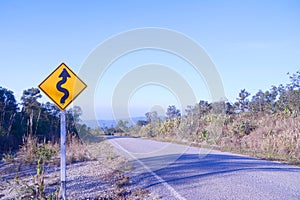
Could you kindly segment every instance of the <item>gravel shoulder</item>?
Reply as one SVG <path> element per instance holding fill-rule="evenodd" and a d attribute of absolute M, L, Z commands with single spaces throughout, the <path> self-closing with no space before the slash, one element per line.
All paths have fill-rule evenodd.
<path fill-rule="evenodd" d="M 93 157 L 94 159 L 88 161 L 73 163 L 67 165 L 67 199 L 126 199 L 140 199 L 147 196 L 147 191 L 141 190 L 133 191 L 127 188 L 130 182 L 130 178 L 124 175 L 124 172 L 130 170 L 130 166 L 124 158 L 115 154 L 110 146 L 106 143 L 101 142 L 87 145 L 89 152 Z M 0 199 L 5 199 L 5 200 L 18 198 L 21 189 L 16 182 L 16 179 L 24 185 L 33 185 L 33 180 L 36 173 L 36 165 L 30 165 L 14 161 L 9 163 L 0 162 Z M 44 168 L 44 175 L 45 193 L 48 194 L 57 192 L 60 184 L 60 167 L 56 164 L 46 164 Z"/>

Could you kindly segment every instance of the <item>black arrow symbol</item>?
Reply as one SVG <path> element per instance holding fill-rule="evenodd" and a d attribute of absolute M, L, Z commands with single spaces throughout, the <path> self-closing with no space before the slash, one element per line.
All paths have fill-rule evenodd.
<path fill-rule="evenodd" d="M 60 103 L 63 104 L 65 103 L 65 101 L 69 96 L 69 91 L 66 89 L 61 87 L 65 82 L 66 84 L 67 78 L 68 78 L 72 77 L 70 75 L 65 68 L 64 68 L 60 75 L 59 74 L 59 78 L 62 78 L 57 84 L 56 86 L 57 90 L 65 94 L 64 95 L 60 100 Z"/>

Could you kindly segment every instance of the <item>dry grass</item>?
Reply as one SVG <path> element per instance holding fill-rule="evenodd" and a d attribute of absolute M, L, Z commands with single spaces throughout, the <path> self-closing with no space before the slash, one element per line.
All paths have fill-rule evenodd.
<path fill-rule="evenodd" d="M 84 161 L 95 160 L 95 156 L 94 158 L 88 149 L 87 145 L 83 144 L 81 140 L 73 135 L 74 136 L 69 135 L 67 138 L 67 144 L 66 149 L 67 147 L 66 155 L 67 163 L 82 162 Z"/>
<path fill-rule="evenodd" d="M 20 149 L 17 153 L 16 158 L 18 162 L 25 164 L 36 164 L 39 158 L 42 158 L 45 163 L 59 164 L 60 160 L 60 145 L 58 142 L 54 143 L 44 141 L 40 143 L 37 138 L 30 136 L 23 139 L 23 144 Z M 67 164 L 95 159 L 91 155 L 87 149 L 86 145 L 83 144 L 80 139 L 73 135 L 67 135 L 67 142 L 66 146 L 67 150 L 66 155 Z"/>
<path fill-rule="evenodd" d="M 300 118 L 298 117 L 294 118 L 290 117 L 278 116 L 266 116 L 260 120 L 260 124 L 249 136 L 245 136 L 241 142 L 243 144 L 243 148 L 247 147 L 248 148 L 260 152 L 265 152 L 267 158 L 273 159 L 294 160 L 299 160 L 300 156 Z"/>
<path fill-rule="evenodd" d="M 59 145 L 55 143 L 55 144 L 48 142 L 44 141 L 39 143 L 37 138 L 32 136 L 28 136 L 23 138 L 23 144 L 18 152 L 17 151 L 16 157 L 16 161 L 22 164 L 37 164 L 39 158 L 42 158 L 44 163 L 54 163 L 57 156 L 59 152 Z"/>
<path fill-rule="evenodd" d="M 95 188 L 93 192 L 93 199 L 142 199 L 148 195 L 148 191 L 142 189 L 133 191 L 127 187 L 130 182 L 130 177 L 124 176 L 123 172 L 130 170 L 132 166 L 128 162 L 127 160 L 115 154 L 113 148 L 108 142 L 101 140 L 85 144 L 79 139 L 75 137 L 67 136 L 67 159 L 69 163 L 75 163 L 69 166 L 68 177 L 73 182 L 68 186 L 75 185 L 82 185 L 82 189 L 78 189 L 69 191 L 69 198 L 84 199 L 86 195 L 91 195 L 90 192 L 85 193 L 86 184 Z M 58 167 L 59 161 L 59 143 L 54 143 L 38 142 L 37 138 L 29 137 L 24 139 L 24 143 L 15 157 L 6 160 L 13 163 L 7 163 L 0 168 L 1 179 L 3 179 L 3 185 L 0 183 L 0 196 L 10 199 L 19 196 L 32 196 L 36 199 L 34 195 L 38 194 L 41 199 L 45 197 L 56 200 L 59 195 L 58 187 L 59 189 L 59 172 Z M 98 191 L 97 187 L 103 183 L 105 181 L 109 189 Z M 85 178 L 86 183 L 82 183 L 81 176 L 93 178 Z M 95 181 L 95 177 L 98 177 L 99 183 Z M 12 175 L 7 176 L 8 173 Z M 96 185 L 91 186 L 92 183 Z"/>
<path fill-rule="evenodd" d="M 224 125 L 222 133 L 218 143 L 221 149 L 237 151 L 272 160 L 277 160 L 295 164 L 300 161 L 300 117 L 293 117 L 283 114 L 255 114 L 248 113 L 231 117 L 229 124 Z"/>
<path fill-rule="evenodd" d="M 237 152 L 272 160 L 276 160 L 288 163 L 296 164 L 300 164 L 300 116 L 294 116 L 284 113 L 271 114 L 261 113 L 253 113 L 249 112 L 232 115 L 214 115 L 210 114 L 205 116 L 183 117 L 179 121 L 163 122 L 153 124 L 149 124 L 140 128 L 135 135 L 139 135 L 143 137 L 147 137 L 159 140 L 179 143 L 192 144 L 196 146 L 210 146 L 221 150 Z"/>
<path fill-rule="evenodd" d="M 44 171 L 47 164 L 47 168 L 57 166 L 60 162 L 60 151 L 59 144 L 43 141 L 39 142 L 38 138 L 30 136 L 23 138 L 23 144 L 20 149 L 12 159 L 8 159 L 6 155 L 4 161 L 8 164 L 5 168 L 1 170 L 1 174 L 5 171 L 12 176 L 6 178 L 6 187 L 4 192 L 14 195 L 23 199 L 58 199 L 58 190 L 56 189 L 54 193 L 46 194 L 45 190 L 48 186 L 45 178 L 46 176 Z M 67 136 L 67 162 L 68 164 L 81 161 L 91 160 L 91 157 L 85 149 L 86 148 L 76 136 Z M 54 188 L 59 188 L 59 182 L 55 181 Z"/>

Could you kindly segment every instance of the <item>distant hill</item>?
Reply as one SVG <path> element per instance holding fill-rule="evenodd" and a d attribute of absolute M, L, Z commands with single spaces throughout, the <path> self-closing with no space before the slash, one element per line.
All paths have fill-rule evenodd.
<path fill-rule="evenodd" d="M 108 128 L 112 126 L 114 127 L 116 126 L 119 119 L 113 119 L 109 120 L 97 120 L 99 121 L 91 120 L 86 120 L 81 123 L 88 125 L 87 126 L 91 128 L 95 128 L 100 126 L 101 128 L 108 127 Z M 135 125 L 137 121 L 142 120 L 146 120 L 146 117 L 133 117 L 135 118 L 127 119 L 120 119 L 124 121 L 125 120 L 129 122 L 129 125 Z"/>

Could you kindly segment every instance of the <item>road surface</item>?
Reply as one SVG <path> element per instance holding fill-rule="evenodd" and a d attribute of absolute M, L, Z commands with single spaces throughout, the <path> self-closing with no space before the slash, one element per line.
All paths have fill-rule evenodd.
<path fill-rule="evenodd" d="M 128 137 L 113 137 L 108 137 L 108 141 L 116 147 L 119 153 L 128 157 L 133 164 L 134 169 L 130 174 L 133 186 L 131 187 L 145 188 L 162 199 L 185 199 L 189 200 L 198 199 L 210 199 L 214 200 L 221 199 L 234 199 L 238 200 L 247 199 L 267 199 L 271 200 L 282 199 L 300 199 L 300 168 L 295 166 L 291 166 L 236 154 L 227 153 L 175 144 Z"/>

